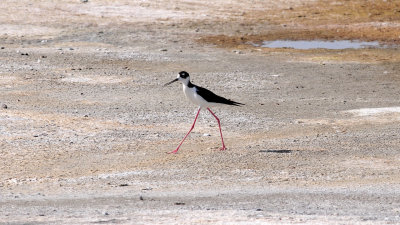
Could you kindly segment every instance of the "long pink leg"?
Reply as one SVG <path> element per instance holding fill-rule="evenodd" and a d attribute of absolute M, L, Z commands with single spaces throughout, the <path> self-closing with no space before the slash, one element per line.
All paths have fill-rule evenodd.
<path fill-rule="evenodd" d="M 179 149 L 182 144 L 186 138 L 193 129 L 195 125 L 197 119 L 201 109 L 200 107 L 197 113 L 194 121 L 190 130 L 189 131 L 180 143 L 178 147 L 176 148 L 177 149 L 171 152 L 169 152 L 169 154 L 174 153 L 176 153 Z"/>
<path fill-rule="evenodd" d="M 226 149 L 223 138 L 222 133 L 220 122 L 219 118 L 209 109 L 211 108 L 207 108 L 210 112 L 216 119 L 218 123 L 221 137 L 222 143 L 222 148 L 219 150 L 224 150 Z"/>

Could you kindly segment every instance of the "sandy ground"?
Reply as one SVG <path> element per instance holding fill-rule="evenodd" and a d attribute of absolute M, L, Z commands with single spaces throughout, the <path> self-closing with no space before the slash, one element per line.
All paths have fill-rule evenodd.
<path fill-rule="evenodd" d="M 0 6 L 0 224 L 263 224 L 267 223 L 278 224 L 393 224 L 400 223 L 400 99 L 399 49 L 395 45 L 387 49 L 324 50 L 262 49 L 247 43 L 271 38 L 304 39 L 316 38 L 331 39 L 349 37 L 362 40 L 376 40 L 386 44 L 396 44 L 399 36 L 400 13 L 397 1 L 353 1 L 349 7 L 347 1 L 210 1 L 187 0 L 183 1 L 105 1 L 13 1 L 5 0 Z M 197 109 L 185 99 L 180 84 L 162 87 L 182 70 L 189 71 L 194 83 L 212 90 L 218 94 L 246 104 L 242 107 L 221 107 L 212 109 L 221 119 L 227 150 L 222 152 L 217 122 L 209 112 L 203 110 L 194 130 L 177 154 L 165 154 L 174 149 L 189 129 Z"/>

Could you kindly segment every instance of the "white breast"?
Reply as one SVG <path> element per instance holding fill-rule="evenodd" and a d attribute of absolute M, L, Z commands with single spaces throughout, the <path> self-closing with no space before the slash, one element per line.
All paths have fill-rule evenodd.
<path fill-rule="evenodd" d="M 184 85 L 183 86 L 183 91 L 189 100 L 193 103 L 203 108 L 206 108 L 211 106 L 215 104 L 211 103 L 210 103 L 205 100 L 199 95 L 197 93 L 195 87 L 189 88 L 188 86 Z"/>

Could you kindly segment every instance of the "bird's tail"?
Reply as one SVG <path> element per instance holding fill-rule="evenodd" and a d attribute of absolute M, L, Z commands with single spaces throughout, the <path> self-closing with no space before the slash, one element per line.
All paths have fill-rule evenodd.
<path fill-rule="evenodd" d="M 227 100 L 230 102 L 226 104 L 236 106 L 241 106 L 245 105 L 245 104 L 237 102 L 231 100 Z"/>

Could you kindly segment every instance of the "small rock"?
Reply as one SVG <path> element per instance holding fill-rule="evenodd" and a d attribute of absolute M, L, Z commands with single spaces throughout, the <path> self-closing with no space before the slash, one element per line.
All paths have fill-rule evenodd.
<path fill-rule="evenodd" d="M 3 104 L 2 103 L 1 108 L 6 109 L 9 107 L 5 104 Z"/>
<path fill-rule="evenodd" d="M 160 51 L 161 51 L 165 52 L 169 50 L 167 49 L 160 49 Z"/>
<path fill-rule="evenodd" d="M 2 46 L 1 48 L 0 46 L 0 49 L 4 49 L 6 48 Z"/>
<path fill-rule="evenodd" d="M 212 136 L 210 134 L 206 133 L 204 133 L 203 136 Z"/>
<path fill-rule="evenodd" d="M 104 212 L 104 215 L 108 216 L 110 214 L 108 212 Z"/>
<path fill-rule="evenodd" d="M 80 0 L 80 2 L 85 3 L 89 2 L 87 1 L 89 0 Z"/>
<path fill-rule="evenodd" d="M 181 202 L 176 202 L 173 204 L 178 205 L 185 205 L 185 203 Z"/>
<path fill-rule="evenodd" d="M 144 200 L 143 196 L 140 196 L 139 198 L 142 202 Z"/>
<path fill-rule="evenodd" d="M 123 184 L 118 185 L 121 187 L 130 186 L 128 184 L 125 183 Z"/>

